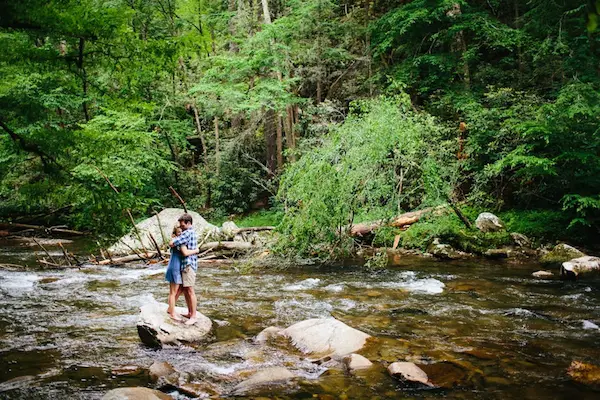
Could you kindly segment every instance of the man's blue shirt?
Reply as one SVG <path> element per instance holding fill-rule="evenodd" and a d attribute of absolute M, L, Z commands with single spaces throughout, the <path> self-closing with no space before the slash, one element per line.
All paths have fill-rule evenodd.
<path fill-rule="evenodd" d="M 177 237 L 173 241 L 175 246 L 179 246 L 186 245 L 188 250 L 195 250 L 198 246 L 196 233 L 192 226 L 184 231 Z M 195 254 L 183 258 L 182 267 L 183 270 L 187 265 L 190 265 L 194 271 L 197 271 L 197 255 Z"/>

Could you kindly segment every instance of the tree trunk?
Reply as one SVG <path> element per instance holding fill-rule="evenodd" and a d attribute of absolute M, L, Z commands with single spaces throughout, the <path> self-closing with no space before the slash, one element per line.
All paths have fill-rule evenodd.
<path fill-rule="evenodd" d="M 271 177 L 275 175 L 276 171 L 276 153 L 277 149 L 276 114 L 274 110 L 267 110 L 265 117 L 264 125 L 266 145 L 266 162 L 267 168 Z"/>
<path fill-rule="evenodd" d="M 208 168 L 208 159 L 207 148 L 205 140 L 203 135 L 199 118 L 199 114 L 195 105 L 192 105 L 197 133 L 201 141 L 201 142 L 203 149 L 203 155 L 205 167 L 208 173 L 209 166 Z"/>
<path fill-rule="evenodd" d="M 291 150 L 289 154 L 289 161 L 294 162 L 296 161 L 295 151 L 296 145 L 296 140 L 294 132 L 294 106 L 286 106 L 286 115 L 283 121 L 283 126 L 285 134 L 287 148 Z"/>
<path fill-rule="evenodd" d="M 282 117 L 278 113 L 277 118 L 276 135 L 277 159 L 277 167 L 278 171 L 281 171 L 283 167 L 283 154 L 282 131 Z"/>
<path fill-rule="evenodd" d="M 444 206 L 433 208 L 427 208 L 422 210 L 405 213 L 400 215 L 389 221 L 385 220 L 381 220 L 352 225 L 350 228 L 350 236 L 362 236 L 373 233 L 378 228 L 382 226 L 390 226 L 400 228 L 408 226 L 420 220 L 427 213 L 446 207 Z"/>
<path fill-rule="evenodd" d="M 269 11 L 268 0 L 261 0 L 262 4 L 263 14 L 265 24 L 271 24 L 271 17 Z"/>
<path fill-rule="evenodd" d="M 247 242 L 225 241 L 220 242 L 209 242 L 204 244 L 199 247 L 199 251 L 214 250 L 224 249 L 231 250 L 246 251 L 251 249 L 254 247 L 251 243 Z"/>
<path fill-rule="evenodd" d="M 192 104 L 192 108 L 196 125 L 196 129 L 199 137 L 200 137 L 201 143 L 203 147 L 203 154 L 206 177 L 207 177 L 206 182 L 206 190 L 207 196 L 205 204 L 205 208 L 209 208 L 211 204 L 211 196 L 212 192 L 209 178 L 210 172 L 208 157 L 208 152 L 205 140 L 202 131 L 198 112 L 196 106 Z"/>
<path fill-rule="evenodd" d="M 467 46 L 464 31 L 461 31 L 456 34 L 455 39 L 455 44 L 452 46 L 454 51 L 459 52 L 463 57 L 467 51 Z M 463 68 L 463 78 L 465 82 L 465 86 L 470 89 L 470 70 L 467 61 L 464 61 L 462 68 Z M 452 9 L 447 12 L 446 15 L 452 18 L 462 14 L 461 7 L 459 3 L 455 3 Z"/>
<path fill-rule="evenodd" d="M 220 160 L 219 139 L 219 118 L 214 116 L 215 143 L 215 166 L 216 174 L 217 178 L 219 176 L 220 168 Z"/>

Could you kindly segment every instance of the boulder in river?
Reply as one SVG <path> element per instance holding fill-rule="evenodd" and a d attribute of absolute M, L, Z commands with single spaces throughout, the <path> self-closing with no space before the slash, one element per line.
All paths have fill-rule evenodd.
<path fill-rule="evenodd" d="M 561 243 L 557 245 L 551 250 L 540 258 L 541 263 L 548 264 L 558 266 L 562 263 L 573 259 L 585 256 L 585 254 L 573 247 L 565 243 Z"/>
<path fill-rule="evenodd" d="M 120 238 L 118 242 L 112 246 L 107 250 L 112 254 L 130 254 L 134 248 L 136 250 L 144 248 L 150 250 L 154 250 L 154 245 L 150 239 L 149 234 L 153 236 L 159 246 L 163 245 L 170 240 L 171 234 L 174 226 L 178 224 L 178 218 L 186 211 L 178 208 L 168 208 L 163 210 L 159 213 L 136 224 L 136 229 L 132 229 L 130 233 Z M 211 237 L 219 238 L 221 229 L 209 223 L 199 214 L 192 211 L 187 212 L 192 216 L 193 226 L 198 236 L 199 241 L 203 239 L 207 234 Z M 138 238 L 138 232 L 142 240 L 141 244 Z"/>
<path fill-rule="evenodd" d="M 170 383 L 173 382 L 177 382 L 179 377 L 179 372 L 175 370 L 173 366 L 170 363 L 162 361 L 163 362 L 155 361 L 148 370 L 150 379 L 152 382 L 156 382 L 162 379 Z"/>
<path fill-rule="evenodd" d="M 579 277 L 584 274 L 587 274 L 591 272 L 600 272 L 600 258 L 596 257 L 588 256 L 583 256 L 563 263 L 560 270 L 562 280 L 563 279 L 575 279 Z"/>
<path fill-rule="evenodd" d="M 165 344 L 172 344 L 202 342 L 207 341 L 211 333 L 213 325 L 212 321 L 207 317 L 198 312 L 198 321 L 193 325 L 186 325 L 182 322 L 178 322 L 171 319 L 167 312 L 168 305 L 164 303 L 159 303 L 154 301 L 141 307 L 141 311 L 137 325 L 138 334 L 143 343 L 152 347 L 161 347 Z M 181 314 L 187 311 L 183 308 L 176 307 L 176 311 Z"/>
<path fill-rule="evenodd" d="M 254 374 L 248 379 L 240 383 L 234 387 L 232 394 L 236 396 L 249 394 L 250 393 L 254 393 L 258 391 L 268 390 L 271 392 L 274 387 L 279 387 L 287 385 L 295 376 L 294 374 L 284 367 L 274 367 L 259 371 Z"/>
<path fill-rule="evenodd" d="M 344 365 L 348 371 L 353 372 L 359 370 L 367 369 L 371 367 L 373 363 L 363 356 L 358 354 L 354 353 L 344 357 L 343 360 Z"/>
<path fill-rule="evenodd" d="M 334 318 L 309 319 L 295 324 L 283 330 L 281 333 L 292 340 L 293 345 L 305 354 L 322 355 L 329 355 L 333 357 L 340 357 L 358 351 L 362 349 L 370 335 L 355 329 Z"/>
<path fill-rule="evenodd" d="M 174 400 L 171 396 L 156 390 L 151 389 L 142 387 L 128 387 L 126 388 L 120 388 L 111 390 L 105 394 L 102 398 L 102 400 Z"/>
<path fill-rule="evenodd" d="M 479 214 L 475 222 L 476 227 L 481 231 L 485 233 L 490 232 L 497 232 L 503 230 L 505 226 L 503 222 L 500 219 L 500 218 L 493 214 L 488 212 L 484 212 Z"/>
<path fill-rule="evenodd" d="M 390 375 L 398 379 L 404 383 L 410 385 L 423 385 L 431 387 L 433 386 L 429 381 L 427 374 L 420 368 L 412 362 L 394 362 L 388 366 L 388 371 Z"/>

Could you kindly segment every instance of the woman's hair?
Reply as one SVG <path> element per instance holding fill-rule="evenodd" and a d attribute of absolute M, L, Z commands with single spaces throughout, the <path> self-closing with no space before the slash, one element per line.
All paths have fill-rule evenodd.
<path fill-rule="evenodd" d="M 178 236 L 181 234 L 182 230 L 180 227 L 181 226 L 175 225 L 172 232 L 173 235 Z"/>

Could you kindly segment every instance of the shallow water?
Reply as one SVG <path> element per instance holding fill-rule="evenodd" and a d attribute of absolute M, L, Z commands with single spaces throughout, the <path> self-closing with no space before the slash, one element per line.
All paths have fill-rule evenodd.
<path fill-rule="evenodd" d="M 242 274 L 233 266 L 210 266 L 201 268 L 196 287 L 200 311 L 220 323 L 214 344 L 198 348 L 183 346 L 152 350 L 140 344 L 135 325 L 140 306 L 153 299 L 166 302 L 165 265 L 130 268 L 94 267 L 64 270 L 45 270 L 34 266 L 32 248 L 12 243 L 0 243 L 0 263 L 29 264 L 28 268 L 0 271 L 0 399 L 97 399 L 112 388 L 127 386 L 151 386 L 145 371 L 155 360 L 164 360 L 227 393 L 247 370 L 272 365 L 285 365 L 302 378 L 297 387 L 266 396 L 285 399 L 323 398 L 374 399 L 447 397 L 464 399 L 513 398 L 598 398 L 598 392 L 570 381 L 565 371 L 573 360 L 596 363 L 600 356 L 600 280 L 569 282 L 538 280 L 530 276 L 541 266 L 482 261 L 441 262 L 409 257 L 396 259 L 396 264 L 384 270 L 369 271 L 359 265 L 339 268 L 312 267 Z M 258 348 L 249 340 L 267 326 L 287 326 L 308 318 L 332 316 L 377 338 L 362 353 L 377 364 L 369 372 L 353 376 L 306 361 Z M 385 367 L 393 361 L 410 360 L 422 366 L 443 388 L 432 390 L 406 389 L 387 375 Z M 122 368 L 139 365 L 140 370 Z"/>

